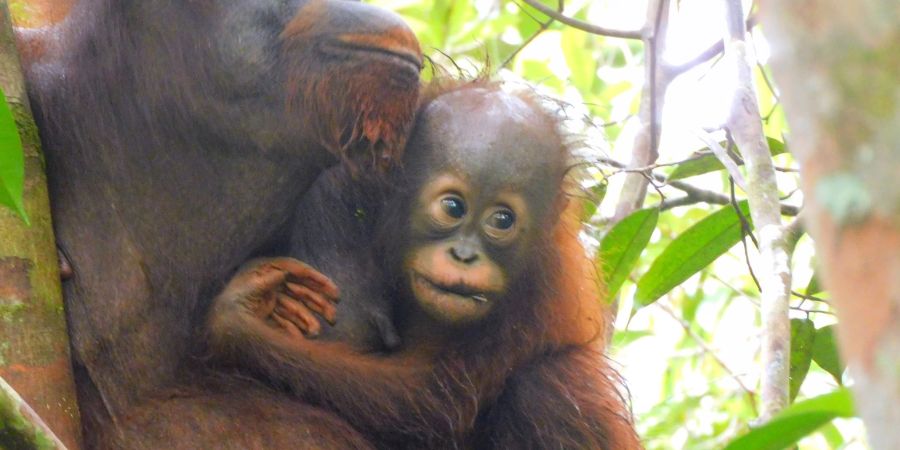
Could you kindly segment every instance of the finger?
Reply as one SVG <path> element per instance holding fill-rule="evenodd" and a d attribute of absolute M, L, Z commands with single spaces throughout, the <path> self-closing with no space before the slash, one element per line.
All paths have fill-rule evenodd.
<path fill-rule="evenodd" d="M 301 322 L 305 324 L 305 330 L 307 335 L 313 336 L 317 336 L 321 330 L 321 326 L 319 322 L 308 308 L 304 305 L 295 301 L 285 294 L 279 294 L 279 305 L 285 312 L 285 317 L 295 323 Z"/>
<path fill-rule="evenodd" d="M 308 308 L 317 313 L 327 320 L 330 324 L 334 325 L 336 317 L 336 310 L 332 303 L 322 295 L 305 286 L 289 282 L 285 284 L 291 295 L 295 298 L 303 302 Z"/>
<path fill-rule="evenodd" d="M 270 317 L 277 318 L 276 321 L 280 323 L 283 321 L 289 324 L 299 332 L 301 336 L 307 336 L 309 332 L 308 329 L 308 325 L 302 318 L 297 316 L 280 305 L 275 308 L 274 314 Z M 309 335 L 310 339 L 316 336 Z"/>
<path fill-rule="evenodd" d="M 335 298 L 339 297 L 339 290 L 332 280 L 307 264 L 292 258 L 278 258 L 272 263 L 284 270 L 289 274 L 290 278 L 298 281 L 330 297 Z"/>
<path fill-rule="evenodd" d="M 279 314 L 274 314 L 269 316 L 282 328 L 292 337 L 300 339 L 303 338 L 303 335 L 299 328 L 293 323 L 283 318 Z"/>

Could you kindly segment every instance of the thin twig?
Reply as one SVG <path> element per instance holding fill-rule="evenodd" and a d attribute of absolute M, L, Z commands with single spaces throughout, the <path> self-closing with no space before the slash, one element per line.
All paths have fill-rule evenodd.
<path fill-rule="evenodd" d="M 568 16 L 547 6 L 540 3 L 536 0 L 522 0 L 526 3 L 549 17 L 572 27 L 592 34 L 604 36 L 638 40 L 644 37 L 644 30 L 618 30 L 599 26 L 582 21 Z"/>
<path fill-rule="evenodd" d="M 708 190 L 702 189 L 685 182 L 677 180 L 668 180 L 663 175 L 652 172 L 649 175 L 654 181 L 681 191 L 700 202 L 722 205 L 728 205 L 730 201 L 729 197 L 723 194 Z M 628 172 L 627 165 L 621 162 L 605 156 L 597 158 L 597 162 L 603 164 L 619 169 L 623 172 Z M 793 217 L 800 213 L 800 208 L 793 205 L 781 204 L 781 214 Z M 673 207 L 678 206 L 682 205 L 673 205 Z"/>
<path fill-rule="evenodd" d="M 690 328 L 690 324 L 679 317 L 666 305 L 660 302 L 654 303 L 682 327 L 686 335 L 696 342 L 701 348 L 708 355 L 731 377 L 746 394 L 754 414 L 757 414 L 756 407 L 756 394 L 745 385 L 740 378 L 717 354 L 707 343 Z"/>
<path fill-rule="evenodd" d="M 541 34 L 548 29 L 551 24 L 556 20 L 552 17 L 545 21 L 541 21 L 532 15 L 516 1 L 512 1 L 520 10 L 541 26 L 506 58 L 499 68 L 506 68 L 518 54 Z M 561 13 L 564 4 L 565 3 L 561 0 L 558 5 L 558 9 Z"/>
<path fill-rule="evenodd" d="M 684 63 L 676 65 L 666 65 L 664 69 L 666 73 L 670 78 L 674 78 L 695 67 L 706 62 L 724 52 L 724 40 L 719 40 L 697 55 Z M 749 16 L 746 22 L 747 30 L 753 29 L 758 22 L 757 16 L 754 14 Z"/>
<path fill-rule="evenodd" d="M 746 292 L 736 288 L 726 281 L 719 277 L 714 273 L 710 273 L 710 277 L 718 282 L 739 296 L 745 298 L 758 308 L 761 307 L 758 301 L 753 298 L 753 294 Z M 806 309 L 798 306 L 791 306 L 790 309 L 807 313 L 817 313 L 829 315 L 836 315 L 833 312 L 825 310 Z"/>

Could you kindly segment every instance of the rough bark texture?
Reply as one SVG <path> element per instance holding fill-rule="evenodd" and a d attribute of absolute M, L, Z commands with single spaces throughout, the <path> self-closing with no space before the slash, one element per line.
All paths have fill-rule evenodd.
<path fill-rule="evenodd" d="M 767 421 L 789 404 L 790 341 L 791 337 L 789 311 L 791 279 L 790 258 L 781 221 L 780 202 L 775 170 L 759 114 L 759 106 L 754 88 L 751 67 L 756 63 L 751 61 L 745 40 L 746 30 L 741 0 L 728 0 L 726 9 L 728 28 L 725 38 L 725 57 L 724 62 L 736 77 L 736 86 L 726 124 L 744 159 L 746 171 L 746 191 L 759 244 L 759 255 L 756 272 L 760 285 L 760 300 L 763 331 L 761 354 L 763 367 L 760 397 L 760 420 Z"/>
<path fill-rule="evenodd" d="M 0 377 L 5 378 L 33 409 L 70 448 L 77 448 L 80 441 L 80 422 L 75 397 L 59 274 L 59 267 L 50 216 L 49 202 L 38 133 L 30 111 L 6 2 L 0 2 L 0 87 L 6 95 L 18 126 L 25 153 L 25 180 L 24 203 L 31 222 L 29 227 L 10 210 L 0 207 Z"/>
<path fill-rule="evenodd" d="M 866 422 L 873 449 L 900 449 L 900 328 L 900 150 L 900 4 L 895 0 L 867 0 L 856 2 L 837 0 L 810 1 L 770 0 L 763 4 L 764 23 L 773 47 L 772 69 L 783 91 L 782 100 L 792 129 L 791 146 L 802 167 L 803 189 L 807 196 L 806 226 L 814 237 L 827 288 L 832 292 L 839 317 L 839 338 L 841 349 L 853 376 L 858 411 Z"/>

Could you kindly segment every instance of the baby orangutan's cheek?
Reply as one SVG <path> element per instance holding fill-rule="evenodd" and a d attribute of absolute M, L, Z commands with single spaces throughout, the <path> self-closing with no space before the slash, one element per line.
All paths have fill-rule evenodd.
<path fill-rule="evenodd" d="M 440 243 L 418 247 L 410 251 L 404 261 L 404 266 L 410 290 L 418 306 L 431 318 L 450 325 L 464 325 L 476 322 L 484 318 L 494 307 L 496 302 L 501 301 L 505 292 L 506 278 L 502 270 L 491 261 L 485 258 L 473 264 L 464 264 L 454 261 L 450 256 L 449 247 Z"/>

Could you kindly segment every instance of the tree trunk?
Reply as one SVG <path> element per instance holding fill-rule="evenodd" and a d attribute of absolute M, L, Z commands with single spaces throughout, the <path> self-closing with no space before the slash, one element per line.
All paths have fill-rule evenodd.
<path fill-rule="evenodd" d="M 25 152 L 25 178 L 24 205 L 31 222 L 30 227 L 10 210 L 0 207 L 0 376 L 8 382 L 69 448 L 78 448 L 80 440 L 80 420 L 77 408 L 60 283 L 59 265 L 51 222 L 48 194 L 38 133 L 31 114 L 6 1 L 0 3 L 0 87 L 6 95 L 17 124 Z"/>
<path fill-rule="evenodd" d="M 802 167 L 803 190 L 806 195 L 806 225 L 815 242 L 825 284 L 832 294 L 839 317 L 838 329 L 841 350 L 853 376 L 857 408 L 867 426 L 870 441 L 874 449 L 900 449 L 900 286 L 900 107 L 900 8 L 896 0 L 868 0 L 860 2 L 841 0 L 817 0 L 811 1 L 769 0 L 763 7 L 765 29 L 770 38 L 773 51 L 772 68 L 783 93 L 782 100 L 792 131 L 791 146 Z"/>

